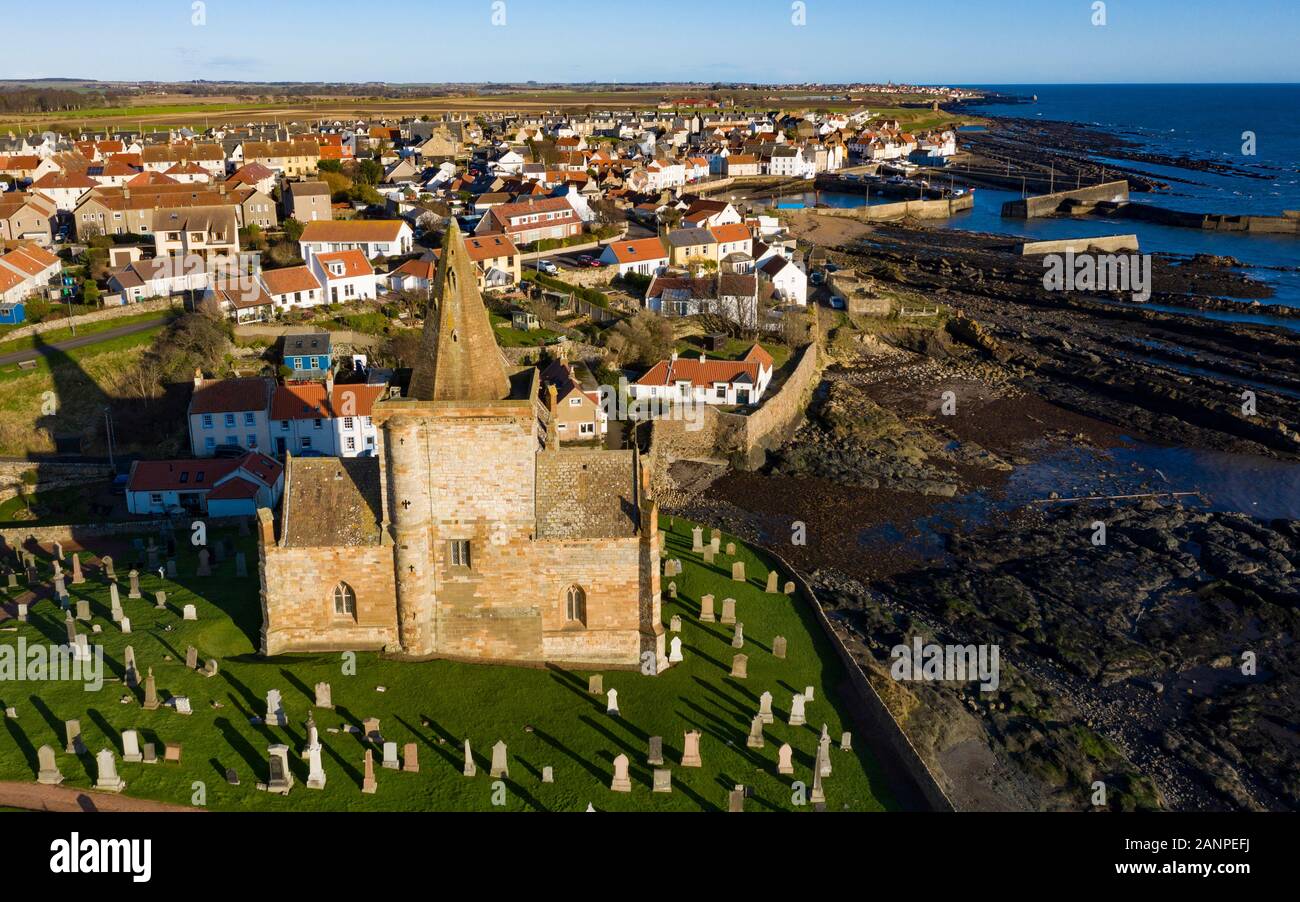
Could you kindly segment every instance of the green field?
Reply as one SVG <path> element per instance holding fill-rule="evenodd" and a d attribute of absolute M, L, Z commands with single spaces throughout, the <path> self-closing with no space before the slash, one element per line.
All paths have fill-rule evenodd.
<path fill-rule="evenodd" d="M 0 779 L 29 782 L 35 779 L 37 747 L 52 745 L 67 786 L 85 788 L 94 784 L 94 753 L 107 746 L 115 750 L 128 795 L 190 805 L 195 780 L 205 784 L 207 808 L 229 810 L 493 810 L 494 782 L 488 774 L 491 745 L 502 739 L 509 747 L 509 776 L 504 781 L 504 810 L 582 811 L 591 803 L 598 810 L 725 810 L 728 790 L 741 783 L 753 788 L 747 810 L 793 809 L 791 780 L 812 781 L 811 770 L 822 723 L 831 731 L 833 774 L 825 782 L 828 809 L 881 810 L 896 807 L 863 736 L 855 736 L 853 752 L 838 749 L 840 731 L 851 727 L 836 692 L 844 671 L 802 600 L 763 593 L 764 563 L 749 548 L 738 549 L 752 579 L 742 584 L 691 554 L 688 524 L 676 521 L 667 552 L 684 560 L 677 601 L 664 600 L 664 621 L 680 613 L 685 662 L 658 676 L 606 670 L 604 687 L 618 689 L 621 717 L 607 715 L 604 697 L 587 695 L 587 673 L 446 662 L 393 662 L 371 653 L 355 655 L 355 675 L 345 675 L 346 654 L 328 653 L 260 659 L 255 653 L 260 617 L 253 540 L 241 537 L 253 576 L 237 580 L 230 558 L 208 578 L 196 578 L 193 548 L 182 547 L 177 583 L 143 573 L 144 600 L 121 599 L 134 631 L 127 637 L 108 618 L 108 586 L 93 567 L 84 586 L 68 586 L 74 598 L 89 598 L 104 650 L 105 683 L 90 693 L 78 682 L 0 683 L 4 704 L 18 708 L 0 741 Z M 378 717 L 383 739 L 418 745 L 420 773 L 398 772 L 377 767 L 378 792 L 360 793 L 365 742 L 340 728 Z M 731 627 L 697 622 L 699 594 L 736 597 L 738 617 L 745 625 L 748 680 L 731 679 Z M 33 606 L 29 622 L 0 638 L 3 644 L 66 641 L 61 610 L 45 598 Z M 182 742 L 181 765 L 121 763 L 121 730 L 141 730 L 141 742 Z M 143 689 L 129 690 L 121 683 L 123 647 L 132 643 L 141 675 L 152 666 L 164 706 L 151 713 L 140 708 Z M 296 784 L 287 798 L 258 791 L 253 784 L 268 779 L 267 746 L 287 743 Z M 325 790 L 305 788 L 304 721 L 313 710 L 324 748 Z M 650 735 L 663 736 L 666 765 L 672 768 L 673 793 L 653 794 L 645 753 Z M 773 692 L 776 722 L 766 727 L 763 750 L 745 748 L 749 725 L 764 689 Z M 280 689 L 290 726 L 280 729 L 250 722 L 265 713 L 266 691 Z M 809 684 L 816 686 L 805 727 L 786 725 L 791 694 Z M 679 768 L 683 730 L 700 729 L 703 768 Z M 220 661 L 220 673 L 211 679 L 183 667 L 188 645 Z M 621 752 L 631 760 L 632 793 L 611 792 L 612 760 Z M 64 754 L 64 720 L 79 717 L 89 755 Z M 776 774 L 777 747 L 787 741 L 794 747 L 795 776 Z M 312 709 L 314 683 L 331 682 L 335 709 Z M 471 739 L 479 776 L 462 776 L 462 741 Z M 190 697 L 194 714 L 180 716 L 165 703 L 176 694 Z M 119 549 L 115 559 L 122 587 L 134 551 Z M 789 639 L 788 658 L 777 661 L 769 651 L 777 634 Z M 167 591 L 168 610 L 153 609 L 153 590 Z M 195 603 L 199 621 L 182 621 L 181 606 Z M 225 769 L 235 768 L 242 785 L 227 785 Z M 542 767 L 554 767 L 555 783 L 541 783 Z"/>

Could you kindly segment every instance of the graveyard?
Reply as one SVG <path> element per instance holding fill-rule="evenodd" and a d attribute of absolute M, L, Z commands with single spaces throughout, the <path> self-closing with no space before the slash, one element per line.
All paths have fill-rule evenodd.
<path fill-rule="evenodd" d="M 96 798 L 102 791 L 177 805 L 195 805 L 198 783 L 204 809 L 235 811 L 460 810 L 585 811 L 812 810 L 815 797 L 829 810 L 882 811 L 896 807 L 865 736 L 855 735 L 840 692 L 844 671 L 804 599 L 786 593 L 788 573 L 769 577 L 772 561 L 726 535 L 718 552 L 693 550 L 692 524 L 663 517 L 665 536 L 662 616 L 675 663 L 659 675 L 610 670 L 592 672 L 441 661 L 400 662 L 372 652 L 303 654 L 264 658 L 255 653 L 261 619 L 255 542 L 235 529 L 209 531 L 205 569 L 187 534 L 177 533 L 174 554 L 144 547 L 145 536 L 86 541 L 73 571 L 68 550 L 56 576 L 51 547 L 26 545 L 30 570 L 10 548 L 5 564 L 13 570 L 0 629 L 0 646 L 66 645 L 70 639 L 103 649 L 103 684 L 88 691 L 81 680 L 0 681 L 5 730 L 0 737 L 0 782 L 57 782 Z M 105 554 L 114 557 L 117 601 L 106 571 Z M 100 765 L 106 748 L 113 758 L 107 781 Z M 796 803 L 793 782 L 803 783 L 805 804 Z M 648 763 L 657 736 L 662 763 Z M 309 715 L 317 742 L 309 757 Z M 713 620 L 700 617 L 712 595 Z M 126 671 L 127 646 L 135 667 Z"/>

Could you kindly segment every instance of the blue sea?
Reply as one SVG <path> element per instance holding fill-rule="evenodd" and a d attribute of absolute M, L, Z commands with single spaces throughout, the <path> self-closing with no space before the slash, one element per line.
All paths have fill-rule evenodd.
<path fill-rule="evenodd" d="M 1169 191 L 1133 195 L 1133 200 L 1181 210 L 1235 214 L 1279 215 L 1285 209 L 1300 209 L 1300 84 L 1208 85 L 991 85 L 969 86 L 1020 97 L 1038 96 L 1035 103 L 982 105 L 971 109 L 974 114 L 1064 121 L 1093 126 L 1140 145 L 1138 149 L 1173 157 L 1184 156 L 1227 163 L 1242 173 L 1219 174 L 1119 160 L 1114 162 L 1170 182 Z M 1207 232 L 1119 220 L 1009 220 L 998 215 L 1003 202 L 1019 196 L 1016 192 L 977 189 L 975 209 L 948 222 L 949 227 L 1038 238 L 1099 236 L 1119 231 L 1138 234 L 1144 251 L 1230 255 L 1244 262 L 1247 274 L 1273 285 L 1276 295 L 1270 302 L 1300 307 L 1300 242 L 1300 238 Z M 1254 132 L 1255 155 L 1243 155 L 1244 132 Z M 1249 314 L 1225 314 L 1221 318 L 1260 319 Z"/>

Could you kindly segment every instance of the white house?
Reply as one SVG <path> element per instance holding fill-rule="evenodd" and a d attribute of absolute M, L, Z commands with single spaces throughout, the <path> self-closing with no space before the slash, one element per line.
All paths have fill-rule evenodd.
<path fill-rule="evenodd" d="M 307 260 L 311 273 L 324 289 L 324 295 L 326 303 L 338 303 L 359 299 L 374 299 L 377 295 L 377 282 L 374 269 L 361 250 L 347 250 L 335 252 L 314 254 Z"/>
<path fill-rule="evenodd" d="M 373 456 L 377 447 L 377 430 L 372 421 L 373 406 L 383 395 L 385 386 L 364 384 L 336 384 L 329 374 L 324 382 L 289 382 L 277 388 L 272 401 L 270 416 L 274 453 L 282 458 L 284 454 L 339 457 Z"/>
<path fill-rule="evenodd" d="M 632 273 L 649 276 L 657 275 L 665 270 L 669 264 L 669 255 L 658 237 L 640 239 L 614 241 L 606 245 L 599 258 L 600 262 L 616 268 L 618 276 L 623 276 Z"/>
<path fill-rule="evenodd" d="M 758 404 L 771 380 L 774 359 L 759 345 L 755 344 L 740 361 L 708 360 L 703 353 L 697 358 L 683 358 L 674 354 L 670 360 L 659 362 L 628 388 L 631 398 L 638 399 L 718 405 L 735 405 Z"/>
<path fill-rule="evenodd" d="M 807 275 L 784 256 L 777 254 L 769 257 L 758 268 L 761 277 L 771 284 L 774 297 L 784 303 L 794 303 L 804 307 L 807 302 Z"/>
<path fill-rule="evenodd" d="M 248 451 L 268 449 L 270 435 L 267 414 L 275 381 L 265 377 L 213 380 L 205 380 L 200 372 L 195 372 L 194 391 L 188 410 L 191 450 L 195 457 L 211 457 L 219 445 L 241 447 Z"/>
<path fill-rule="evenodd" d="M 259 507 L 275 507 L 283 491 L 283 465 L 263 454 L 250 452 L 236 459 L 160 460 L 132 462 L 126 489 L 127 510 L 132 514 L 151 515 L 181 512 L 214 516 L 254 516 Z"/>
<path fill-rule="evenodd" d="M 318 220 L 306 224 L 299 241 L 301 258 L 308 261 L 313 255 L 352 250 L 360 250 L 368 260 L 381 256 L 401 256 L 411 253 L 413 242 L 413 229 L 404 219 L 391 220 Z"/>
<path fill-rule="evenodd" d="M 308 265 L 271 270 L 262 270 L 261 275 L 262 283 L 273 302 L 277 310 L 314 307 L 325 303 L 325 291 L 319 279 Z"/>

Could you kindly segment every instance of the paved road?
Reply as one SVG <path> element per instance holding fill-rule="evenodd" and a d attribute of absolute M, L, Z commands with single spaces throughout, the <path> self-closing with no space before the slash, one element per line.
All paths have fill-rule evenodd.
<path fill-rule="evenodd" d="M 69 339 L 28 350 L 0 355 L 0 365 L 15 364 L 60 352 L 84 347 L 115 338 L 138 333 L 165 325 L 168 320 L 166 316 L 157 319 L 132 324 Z"/>

